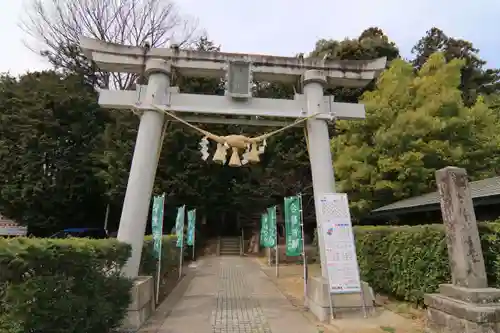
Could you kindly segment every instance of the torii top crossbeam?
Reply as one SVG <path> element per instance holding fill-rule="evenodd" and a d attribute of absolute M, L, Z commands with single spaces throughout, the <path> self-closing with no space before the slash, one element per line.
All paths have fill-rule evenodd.
<path fill-rule="evenodd" d="M 80 41 L 80 45 L 85 55 L 92 60 L 104 71 L 115 72 L 139 73 L 143 70 L 145 59 L 150 58 L 164 59 L 172 62 L 172 67 L 183 76 L 222 78 L 226 75 L 226 66 L 228 62 L 240 61 L 251 62 L 253 78 L 258 81 L 294 83 L 308 70 L 321 70 L 326 78 L 328 85 L 350 87 L 363 87 L 379 75 L 385 67 L 386 57 L 373 60 L 325 60 L 318 58 L 283 57 L 264 55 L 197 51 L 174 48 L 154 48 L 148 49 L 105 42 L 99 40 L 82 37 Z"/>

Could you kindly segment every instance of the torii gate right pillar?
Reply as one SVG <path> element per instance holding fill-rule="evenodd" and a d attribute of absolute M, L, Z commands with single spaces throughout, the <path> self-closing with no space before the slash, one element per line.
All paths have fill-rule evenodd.
<path fill-rule="evenodd" d="M 306 304 L 312 313 L 321 321 L 326 322 L 332 315 L 331 311 L 333 307 L 336 314 L 341 316 L 349 312 L 366 314 L 373 309 L 373 293 L 369 285 L 365 282 L 361 282 L 362 293 L 330 295 L 325 246 L 323 237 L 318 237 L 319 253 L 322 273 L 321 277 L 312 277 L 308 279 L 307 287 Z M 321 235 L 321 224 L 318 219 L 320 215 L 320 198 L 322 194 L 335 192 L 335 183 L 329 134 L 326 120 L 313 118 L 307 121 L 308 145 L 311 169 L 318 235 Z M 321 70 L 308 70 L 303 74 L 304 93 L 306 100 L 306 106 L 308 115 L 319 113 L 323 102 L 323 90 L 328 80 Z"/>
<path fill-rule="evenodd" d="M 312 177 L 315 208 L 317 218 L 320 216 L 319 211 L 320 207 L 319 198 L 321 194 L 335 192 L 335 183 L 328 126 L 325 120 L 313 118 L 307 121 L 308 150 L 310 161 Z M 304 93 L 306 100 L 306 106 L 308 115 L 321 112 L 323 100 L 323 89 L 327 82 L 325 77 L 320 70 L 309 70 L 304 73 L 303 78 Z M 325 247 L 323 237 L 318 237 L 319 252 L 321 264 L 322 277 L 328 280 L 328 274 L 325 253 Z M 318 220 L 317 225 L 318 229 L 322 227 Z"/>

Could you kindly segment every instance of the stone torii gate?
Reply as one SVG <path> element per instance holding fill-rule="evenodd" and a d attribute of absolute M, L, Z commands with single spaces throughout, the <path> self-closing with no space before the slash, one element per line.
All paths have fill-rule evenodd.
<path fill-rule="evenodd" d="M 131 244 L 132 255 L 124 269 L 124 274 L 130 277 L 136 277 L 138 273 L 143 241 L 154 180 L 158 162 L 157 152 L 160 147 L 165 114 L 158 111 L 158 107 L 177 114 L 189 122 L 256 125 L 261 126 L 281 126 L 299 118 L 317 114 L 314 118 L 306 120 L 315 203 L 317 203 L 321 194 L 334 191 L 335 184 L 327 122 L 334 119 L 361 119 L 365 117 L 364 105 L 359 104 L 335 103 L 332 96 L 323 96 L 324 86 L 363 87 L 375 78 L 386 66 L 386 58 L 364 61 L 326 61 L 322 59 L 299 58 L 184 50 L 175 47 L 150 49 L 108 43 L 93 39 L 81 38 L 80 45 L 86 56 L 97 64 L 101 70 L 111 72 L 144 73 L 148 80 L 148 85 L 133 91 L 101 90 L 98 103 L 104 108 L 123 109 L 137 109 L 142 112 L 118 232 L 118 240 Z M 169 86 L 172 72 L 178 75 L 193 77 L 226 78 L 226 96 L 217 96 L 179 93 L 178 88 Z M 303 84 L 303 94 L 296 94 L 293 100 L 281 99 L 251 98 L 252 80 L 272 82 L 296 83 L 300 79 Z M 323 240 L 319 237 L 322 274 L 327 281 L 327 274 Z M 217 115 L 238 115 L 238 119 L 223 118 Z M 269 120 L 268 117 L 285 119 L 283 121 Z M 320 205 L 316 204 L 316 216 Z"/>

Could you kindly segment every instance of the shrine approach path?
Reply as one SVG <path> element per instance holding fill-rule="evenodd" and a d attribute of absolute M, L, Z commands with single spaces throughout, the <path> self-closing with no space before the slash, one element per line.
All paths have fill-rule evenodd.
<path fill-rule="evenodd" d="M 234 256 L 203 258 L 198 262 L 198 266 L 192 269 L 171 295 L 159 308 L 152 321 L 147 326 L 139 332 L 148 333 L 285 333 L 318 333 L 318 328 L 302 315 L 302 309 L 293 306 L 260 268 L 260 266 L 254 259 Z"/>

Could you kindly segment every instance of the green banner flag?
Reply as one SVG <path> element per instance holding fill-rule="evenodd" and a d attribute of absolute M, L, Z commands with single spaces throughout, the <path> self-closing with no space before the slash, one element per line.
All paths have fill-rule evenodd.
<path fill-rule="evenodd" d="M 268 215 L 267 213 L 263 213 L 261 216 L 261 224 L 260 241 L 260 245 L 266 247 L 266 241 L 268 237 L 269 230 L 268 229 L 268 219 L 269 221 Z"/>
<path fill-rule="evenodd" d="M 152 217 L 152 229 L 153 245 L 154 243 L 153 250 L 155 257 L 160 259 L 161 255 L 162 237 L 163 229 L 164 209 L 164 205 L 165 193 L 161 196 L 156 196 L 153 198 Z"/>
<path fill-rule="evenodd" d="M 189 247 L 194 245 L 195 231 L 196 211 L 196 209 L 192 210 L 188 211 L 187 215 L 188 221 L 187 232 L 186 239 L 186 243 Z"/>
<path fill-rule="evenodd" d="M 276 206 L 274 206 L 267 209 L 268 221 L 268 236 L 267 247 L 275 247 L 277 243 L 277 221 Z"/>
<path fill-rule="evenodd" d="M 302 204 L 300 196 L 294 196 L 292 197 L 288 197 L 284 199 L 284 216 L 285 220 L 286 240 L 286 256 L 300 256 L 303 250 L 302 247 L 302 227 L 301 214 Z"/>
<path fill-rule="evenodd" d="M 268 209 L 268 213 L 262 214 L 261 219 L 261 227 L 260 242 L 261 246 L 269 248 L 276 246 L 276 214 L 274 209 L 274 216 L 272 209 Z M 274 227 L 273 225 L 274 222 Z"/>
<path fill-rule="evenodd" d="M 185 206 L 183 206 L 178 208 L 178 209 L 175 228 L 176 228 L 176 232 L 177 240 L 176 246 L 181 248 L 183 247 L 184 235 L 184 228 L 185 210 Z"/>

